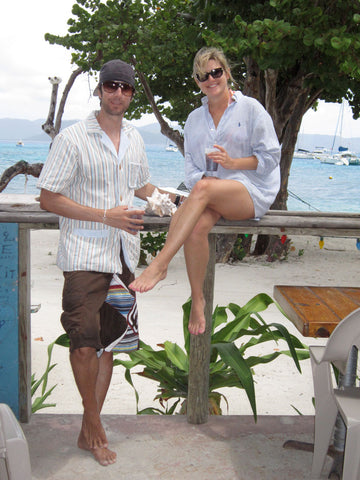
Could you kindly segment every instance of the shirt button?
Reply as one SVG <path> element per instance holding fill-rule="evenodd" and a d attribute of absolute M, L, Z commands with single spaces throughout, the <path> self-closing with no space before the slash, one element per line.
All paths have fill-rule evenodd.
<path fill-rule="evenodd" d="M 122 201 L 123 197 L 121 195 L 120 197 L 120 201 Z"/>

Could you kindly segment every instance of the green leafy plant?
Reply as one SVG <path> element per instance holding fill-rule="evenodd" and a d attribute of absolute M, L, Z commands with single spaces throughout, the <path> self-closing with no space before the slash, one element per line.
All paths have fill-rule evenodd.
<path fill-rule="evenodd" d="M 255 420 L 257 416 L 253 372 L 255 365 L 269 363 L 281 355 L 286 355 L 292 357 L 297 369 L 301 372 L 299 361 L 309 357 L 308 347 L 288 331 L 282 324 L 276 323 L 266 324 L 259 312 L 266 310 L 269 305 L 275 304 L 282 314 L 286 316 L 280 306 L 266 294 L 262 293 L 252 298 L 245 306 L 241 307 L 232 303 L 226 306 L 217 306 L 213 313 L 212 320 L 209 388 L 209 414 L 221 414 L 222 410 L 220 404 L 222 399 L 227 403 L 226 397 L 216 390 L 225 387 L 235 387 L 245 390 L 251 406 Z M 122 365 L 125 369 L 125 378 L 135 390 L 137 414 L 162 414 L 185 413 L 188 388 L 190 337 L 188 330 L 188 325 L 191 306 L 191 299 L 183 305 L 184 350 L 174 343 L 168 341 L 158 345 L 160 349 L 156 350 L 141 341 L 139 350 L 129 353 L 130 360 L 114 359 L 114 365 Z M 159 401 L 161 409 L 151 407 L 138 411 L 139 396 L 132 380 L 132 372 L 147 378 L 158 383 L 157 394 L 155 399 Z M 287 343 L 288 350 L 279 350 L 263 355 L 247 356 L 247 349 L 266 342 L 277 342 L 281 340 Z M 139 366 L 144 367 L 142 371 L 136 372 L 132 371 Z M 174 403 L 168 403 L 172 399 Z"/>
<path fill-rule="evenodd" d="M 230 256 L 231 260 L 236 261 L 240 261 L 244 259 L 246 257 L 247 253 L 246 249 L 244 248 L 242 236 L 238 236 L 233 246 Z"/>
<path fill-rule="evenodd" d="M 57 364 L 51 364 L 52 353 L 55 342 L 54 342 L 49 345 L 47 350 L 48 354 L 48 359 L 45 371 L 39 380 L 36 380 L 35 375 L 36 374 L 32 374 L 31 379 L 31 397 L 33 398 L 40 386 L 41 388 L 41 395 L 35 398 L 32 402 L 32 413 L 44 408 L 53 407 L 57 405 L 55 404 L 44 403 L 57 385 L 52 386 L 49 390 L 47 390 L 48 382 L 48 377 L 50 372 Z"/>
<path fill-rule="evenodd" d="M 145 233 L 147 234 L 140 234 L 141 246 L 139 265 L 147 265 L 147 254 L 149 254 L 154 258 L 157 254 L 163 247 L 165 243 L 166 239 L 167 232 L 158 232 L 154 233 L 150 232 Z"/>

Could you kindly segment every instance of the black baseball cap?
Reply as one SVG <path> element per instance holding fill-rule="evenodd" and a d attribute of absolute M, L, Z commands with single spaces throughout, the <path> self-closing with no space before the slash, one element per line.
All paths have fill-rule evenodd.
<path fill-rule="evenodd" d="M 123 61 L 118 59 L 114 59 L 107 62 L 101 67 L 100 73 L 100 77 L 99 82 L 93 93 L 94 96 L 98 96 L 99 90 L 101 84 L 107 81 L 121 81 L 126 83 L 130 85 L 135 89 L 135 73 L 133 67 L 127 63 Z"/>

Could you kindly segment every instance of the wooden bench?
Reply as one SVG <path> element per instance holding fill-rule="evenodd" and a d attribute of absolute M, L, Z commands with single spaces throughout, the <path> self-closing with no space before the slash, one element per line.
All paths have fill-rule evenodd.
<path fill-rule="evenodd" d="M 216 224 L 209 235 L 210 257 L 204 287 L 206 303 L 205 313 L 207 325 L 205 334 L 191 337 L 187 416 L 189 423 L 199 424 L 206 422 L 208 414 L 208 392 L 211 324 L 213 308 L 213 300 L 215 269 L 215 255 L 216 233 L 227 233 L 297 235 L 307 235 L 360 238 L 360 214 L 343 213 L 270 211 L 261 220 L 229 221 L 222 219 Z M 17 254 L 18 268 L 14 282 L 17 289 L 18 306 L 17 313 L 9 321 L 18 331 L 18 350 L 9 353 L 18 354 L 18 377 L 19 389 L 16 400 L 16 412 L 21 421 L 28 422 L 31 411 L 31 361 L 30 342 L 31 338 L 30 321 L 30 229 L 58 229 L 58 216 L 41 210 L 34 198 L 27 202 L 21 201 L 21 196 L 0 194 L 0 223 L 4 228 L 0 242 L 0 247 L 5 238 L 13 238 Z M 144 231 L 167 231 L 170 222 L 170 218 L 144 216 Z M 11 362 L 0 350 L 0 375 L 7 376 L 6 368 Z M 0 257 L 0 291 L 8 281 L 2 277 L 1 262 L 7 262 L 6 256 Z M 2 393 L 0 377 L 0 395 Z M 0 398 L 1 402 L 8 403 Z"/>

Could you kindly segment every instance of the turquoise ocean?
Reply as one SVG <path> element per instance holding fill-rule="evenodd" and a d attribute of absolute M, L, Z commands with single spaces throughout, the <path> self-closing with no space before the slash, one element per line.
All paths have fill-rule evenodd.
<path fill-rule="evenodd" d="M 319 160 L 294 158 L 292 164 L 289 180 L 289 190 L 288 209 L 304 211 L 353 212 L 360 212 L 360 166 L 345 166 L 322 164 Z M 182 155 L 178 152 L 170 152 L 165 150 L 165 145 L 147 145 L 146 148 L 151 176 L 151 182 L 157 186 L 177 188 L 184 179 L 184 163 Z M 21 160 L 31 163 L 45 162 L 49 147 L 49 142 L 25 142 L 23 146 L 17 146 L 15 142 L 0 142 L 0 175 L 10 166 Z M 27 194 L 37 194 L 36 178 L 29 176 L 20 175 L 13 179 L 2 193 Z"/>

